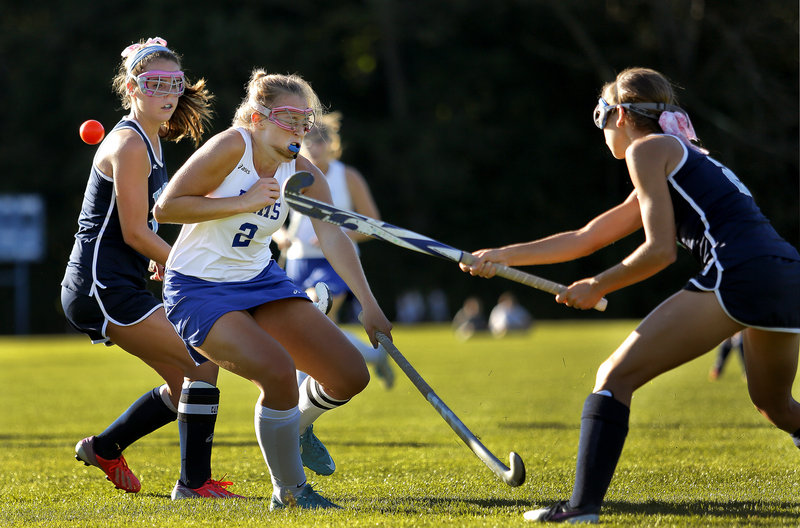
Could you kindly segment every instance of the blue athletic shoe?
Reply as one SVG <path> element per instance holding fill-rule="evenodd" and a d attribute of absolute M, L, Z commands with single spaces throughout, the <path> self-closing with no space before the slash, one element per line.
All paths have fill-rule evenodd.
<path fill-rule="evenodd" d="M 310 484 L 306 484 L 304 488 L 299 492 L 295 494 L 287 492 L 282 501 L 273 494 L 271 500 L 270 507 L 270 511 L 287 508 L 322 509 L 341 509 L 341 506 L 335 504 L 314 491 Z"/>
<path fill-rule="evenodd" d="M 335 470 L 336 466 L 328 451 L 321 441 L 313 434 L 313 425 L 309 425 L 305 432 L 300 437 L 300 452 L 303 465 L 320 475 L 327 476 L 332 474 Z"/>

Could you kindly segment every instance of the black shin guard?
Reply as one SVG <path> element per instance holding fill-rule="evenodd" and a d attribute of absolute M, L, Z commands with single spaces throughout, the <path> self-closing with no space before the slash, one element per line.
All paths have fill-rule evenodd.
<path fill-rule="evenodd" d="M 201 487 L 211 476 L 211 456 L 215 424 L 219 402 L 219 389 L 207 383 L 194 381 L 184 385 L 180 400 L 178 415 L 181 455 L 181 481 L 185 486 L 195 489 Z"/>
<path fill-rule="evenodd" d="M 587 397 L 582 414 L 575 483 L 569 505 L 574 508 L 593 510 L 599 510 L 612 478 L 623 447 L 628 430 L 629 408 L 612 397 L 599 394 L 592 394 Z"/>

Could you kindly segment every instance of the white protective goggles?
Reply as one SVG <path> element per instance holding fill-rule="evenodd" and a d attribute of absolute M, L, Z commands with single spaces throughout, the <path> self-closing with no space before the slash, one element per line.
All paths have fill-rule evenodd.
<path fill-rule="evenodd" d="M 184 79 L 184 72 L 180 71 L 166 71 L 151 70 L 142 73 L 135 77 L 137 85 L 142 93 L 148 96 L 157 97 L 163 97 L 171 95 L 175 95 L 179 96 L 183 95 L 185 87 Z"/>
<path fill-rule="evenodd" d="M 612 110 L 620 107 L 650 118 L 657 120 L 662 111 L 676 111 L 685 112 L 678 107 L 664 103 L 646 103 L 642 102 L 632 103 L 623 103 L 610 105 L 602 98 L 600 98 L 594 110 L 593 115 L 594 124 L 601 130 L 606 126 L 608 116 Z"/>

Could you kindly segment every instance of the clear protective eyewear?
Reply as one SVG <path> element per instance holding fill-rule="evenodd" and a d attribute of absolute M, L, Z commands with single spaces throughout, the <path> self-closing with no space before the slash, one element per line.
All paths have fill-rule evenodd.
<path fill-rule="evenodd" d="M 183 95 L 185 87 L 185 82 L 184 72 L 180 71 L 166 71 L 151 70 L 142 73 L 135 77 L 136 82 L 141 92 L 147 96 L 158 97 L 165 97 L 171 95 L 175 95 L 179 96 Z"/>
<path fill-rule="evenodd" d="M 305 133 L 309 132 L 314 126 L 315 122 L 315 114 L 314 110 L 310 108 L 302 109 L 290 106 L 283 106 L 271 108 L 267 108 L 257 103 L 253 104 L 258 112 L 266 116 L 268 120 L 272 122 L 281 128 L 288 131 L 297 132 L 300 127 Z"/>
<path fill-rule="evenodd" d="M 607 123 L 608 116 L 615 108 L 624 108 L 649 118 L 657 119 L 662 111 L 684 111 L 676 106 L 664 103 L 622 103 L 610 105 L 602 98 L 599 98 L 598 103 L 594 110 L 593 115 L 594 124 L 600 129 L 603 129 Z"/>

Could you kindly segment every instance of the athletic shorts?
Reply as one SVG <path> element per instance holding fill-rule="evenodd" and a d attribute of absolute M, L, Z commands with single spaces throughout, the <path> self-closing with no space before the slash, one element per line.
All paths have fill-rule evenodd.
<path fill-rule="evenodd" d="M 690 291 L 714 291 L 724 310 L 733 319 L 749 327 L 795 333 L 800 333 L 800 262 L 780 257 L 765 256 L 752 259 L 720 272 L 715 269 L 710 270 L 706 275 L 698 274 L 683 288 Z"/>
<path fill-rule="evenodd" d="M 286 263 L 286 274 L 299 286 L 305 290 L 312 288 L 319 282 L 325 282 L 331 291 L 332 296 L 336 296 L 348 293 L 350 290 L 345 282 L 334 270 L 330 263 L 324 258 L 307 258 L 303 259 L 289 259 Z"/>
<path fill-rule="evenodd" d="M 97 288 L 98 293 L 93 296 L 84 295 L 62 286 L 61 293 L 61 301 L 63 310 L 70 325 L 79 331 L 88 335 L 94 344 L 103 343 L 109 346 L 113 344 L 107 336 L 107 326 L 109 322 L 122 326 L 128 326 L 141 322 L 163 305 L 150 291 L 131 287 Z"/>
<path fill-rule="evenodd" d="M 295 297 L 310 300 L 303 290 L 297 287 L 273 260 L 258 276 L 248 281 L 218 282 L 209 281 L 167 270 L 164 280 L 163 295 L 167 317 L 182 339 L 195 363 L 199 365 L 208 360 L 194 349 L 202 345 L 215 322 L 223 315 L 229 312 L 243 310 L 252 310 L 271 301 Z"/>

